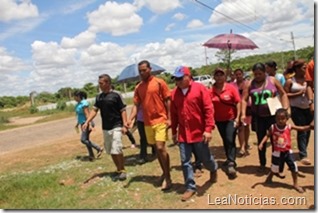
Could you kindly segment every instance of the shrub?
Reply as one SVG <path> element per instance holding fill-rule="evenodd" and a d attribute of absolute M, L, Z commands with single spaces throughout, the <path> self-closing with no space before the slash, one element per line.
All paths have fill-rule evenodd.
<path fill-rule="evenodd" d="M 38 110 L 36 106 L 32 106 L 29 108 L 29 112 L 32 114 L 39 112 L 38 111 Z"/>
<path fill-rule="evenodd" d="M 65 110 L 67 106 L 65 101 L 58 101 L 57 104 L 57 109 L 63 111 Z"/>

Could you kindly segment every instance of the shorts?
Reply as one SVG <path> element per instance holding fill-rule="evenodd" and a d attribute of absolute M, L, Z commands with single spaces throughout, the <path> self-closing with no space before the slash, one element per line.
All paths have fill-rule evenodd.
<path fill-rule="evenodd" d="M 290 170 L 290 171 L 294 172 L 298 172 L 298 168 L 296 163 L 293 158 L 292 154 L 292 150 L 288 150 L 290 151 L 273 151 L 272 156 L 272 160 L 271 171 L 274 173 L 279 173 L 279 171 L 280 165 L 284 164 L 286 162 Z"/>
<path fill-rule="evenodd" d="M 168 137 L 166 125 L 165 123 L 159 123 L 161 124 L 157 124 L 150 126 L 146 126 L 145 124 L 145 132 L 148 144 L 153 145 L 157 143 L 155 142 L 162 141 L 160 142 L 164 142 L 166 141 Z"/>
<path fill-rule="evenodd" d="M 104 146 L 107 154 L 115 155 L 124 153 L 123 152 L 122 135 L 122 128 L 120 127 L 116 127 L 116 128 L 109 130 L 103 130 L 104 142 Z"/>

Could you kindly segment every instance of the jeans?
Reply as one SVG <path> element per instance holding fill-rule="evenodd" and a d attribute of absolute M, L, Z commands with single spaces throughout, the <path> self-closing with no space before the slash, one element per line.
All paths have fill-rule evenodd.
<path fill-rule="evenodd" d="M 201 162 L 202 162 L 206 169 L 210 171 L 211 172 L 213 172 L 217 170 L 218 166 L 212 155 L 211 155 L 209 147 L 207 143 L 201 142 L 191 143 L 181 142 L 183 143 L 179 143 L 180 156 L 182 168 L 185 184 L 187 190 L 196 191 L 196 185 L 194 179 L 194 174 L 193 167 L 191 161 L 192 153 L 196 153 L 196 155 Z"/>
<path fill-rule="evenodd" d="M 259 145 L 266 134 L 271 125 L 275 123 L 275 117 L 273 116 L 265 117 L 261 117 L 254 115 L 253 119 L 255 119 L 257 123 L 256 132 L 257 136 L 257 140 L 258 144 Z M 258 148 L 259 161 L 261 166 L 266 166 L 266 145 L 264 145 L 262 149 L 263 150 L 259 150 Z"/>
<path fill-rule="evenodd" d="M 137 121 L 137 125 L 138 131 L 140 138 L 140 159 L 146 159 L 147 155 L 147 145 L 148 145 L 145 132 L 144 126 L 144 122 L 140 121 Z"/>
<path fill-rule="evenodd" d="M 84 131 L 82 131 L 81 136 L 81 142 L 86 145 L 88 152 L 90 157 L 94 157 L 94 155 L 93 148 L 97 150 L 98 152 L 100 149 L 100 147 L 89 140 L 89 136 L 91 131 L 90 132 L 89 127 L 86 127 L 88 128 Z"/>
<path fill-rule="evenodd" d="M 232 120 L 228 120 L 230 121 L 217 121 L 216 124 L 221 137 L 223 142 L 223 145 L 228 163 L 234 163 L 234 166 L 236 166 L 235 159 L 236 161 L 236 146 L 235 142 L 236 132 L 236 128 L 234 128 L 234 121 Z"/>
<path fill-rule="evenodd" d="M 294 124 L 298 126 L 302 126 L 309 125 L 313 119 L 313 116 L 309 109 L 303 109 L 295 107 L 291 107 L 291 117 Z M 297 143 L 299 151 L 299 155 L 300 159 L 306 158 L 307 156 L 307 148 L 309 141 L 311 131 L 310 130 L 308 131 L 297 131 Z"/>

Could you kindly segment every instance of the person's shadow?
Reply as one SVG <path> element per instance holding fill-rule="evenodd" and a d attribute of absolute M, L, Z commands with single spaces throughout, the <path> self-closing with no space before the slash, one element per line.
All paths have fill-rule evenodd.
<path fill-rule="evenodd" d="M 269 183 L 265 182 L 259 182 L 252 185 L 251 188 L 254 189 L 259 185 L 263 185 L 264 187 L 275 188 L 284 188 L 292 190 L 295 190 L 294 186 L 286 183 L 281 182 L 277 182 L 273 181 Z M 314 190 L 315 187 L 313 186 L 307 185 L 309 186 L 303 186 L 301 187 L 305 190 L 303 191 L 306 192 L 306 189 L 313 190 Z"/>
<path fill-rule="evenodd" d="M 89 183 L 91 181 L 96 178 L 102 178 L 107 176 L 112 177 L 110 176 L 114 173 L 110 172 L 104 172 L 100 173 L 96 173 L 94 174 L 83 182 L 85 184 Z"/>
<path fill-rule="evenodd" d="M 152 185 L 156 188 L 161 187 L 162 181 L 160 181 L 160 176 L 148 175 L 138 175 L 130 178 L 128 182 L 124 185 L 124 188 L 126 188 L 130 187 L 131 184 L 137 182 L 147 183 Z M 170 189 L 163 191 L 165 193 L 169 193 L 173 191 L 178 192 L 176 193 L 180 194 L 184 192 L 180 189 L 183 187 L 183 184 L 177 183 L 172 182 L 172 185 Z"/>

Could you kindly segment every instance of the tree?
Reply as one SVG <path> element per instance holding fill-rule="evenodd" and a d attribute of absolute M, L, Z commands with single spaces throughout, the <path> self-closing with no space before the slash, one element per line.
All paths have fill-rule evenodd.
<path fill-rule="evenodd" d="M 217 51 L 215 55 L 219 60 L 220 61 L 223 63 L 224 66 L 225 64 L 228 69 L 231 68 L 231 60 L 232 54 L 236 52 L 236 50 L 232 49 L 222 49 L 218 51 Z"/>
<path fill-rule="evenodd" d="M 88 97 L 92 97 L 95 96 L 98 91 L 98 87 L 96 86 L 92 83 L 88 83 L 84 85 L 83 90 L 87 93 Z"/>
<path fill-rule="evenodd" d="M 59 89 L 57 93 L 57 98 L 62 99 L 66 99 L 70 100 L 72 99 L 72 95 L 74 91 L 73 90 L 71 87 L 66 87 Z"/>

